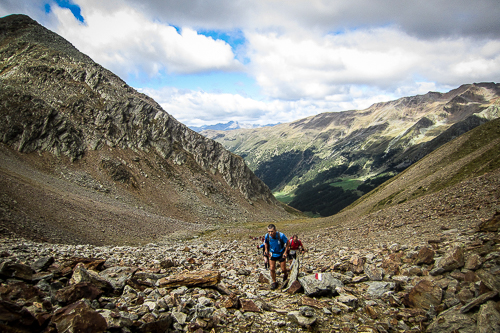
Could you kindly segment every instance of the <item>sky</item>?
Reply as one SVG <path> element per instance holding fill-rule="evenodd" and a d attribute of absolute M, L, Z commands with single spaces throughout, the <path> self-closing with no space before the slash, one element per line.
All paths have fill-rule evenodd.
<path fill-rule="evenodd" d="M 25 14 L 68 40 L 82 52 L 123 79 L 129 85 L 153 98 L 170 114 L 189 127 L 236 121 L 245 124 L 263 125 L 288 122 L 325 112 L 367 108 L 374 103 L 435 91 L 446 92 L 468 82 L 500 82 L 500 2 L 496 0 L 197 0 L 1 0 L 0 17 L 12 14 Z"/>

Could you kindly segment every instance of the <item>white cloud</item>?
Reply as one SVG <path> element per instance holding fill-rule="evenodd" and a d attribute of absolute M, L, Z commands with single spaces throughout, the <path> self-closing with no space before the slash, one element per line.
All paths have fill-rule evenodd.
<path fill-rule="evenodd" d="M 231 47 L 223 41 L 200 35 L 188 27 L 183 28 L 179 34 L 173 26 L 148 20 L 143 14 L 130 7 L 120 6 L 120 2 L 112 1 L 117 4 L 112 10 L 106 11 L 97 6 L 95 1 L 79 1 L 86 24 L 79 23 L 68 9 L 53 6 L 53 11 L 59 22 L 57 32 L 69 40 L 78 48 L 102 65 L 126 79 L 128 74 L 143 71 L 150 76 L 156 75 L 161 69 L 173 73 L 192 73 L 217 70 L 224 71 L 232 71 L 240 69 L 242 65 L 235 59 Z M 111 2 L 107 1 L 108 7 Z"/>
<path fill-rule="evenodd" d="M 359 85 L 394 93 L 403 87 L 414 86 L 413 91 L 404 90 L 408 93 L 418 93 L 425 81 L 434 82 L 433 87 L 455 86 L 475 80 L 481 81 L 500 77 L 499 41 L 477 40 L 471 38 L 423 40 L 408 35 L 391 26 L 385 28 L 349 31 L 340 34 L 319 36 L 313 35 L 297 37 L 293 35 L 270 33 L 251 33 L 247 34 L 250 47 L 251 71 L 267 96 L 289 100 L 301 98 L 323 99 L 333 95 L 342 94 L 342 88 Z"/>
<path fill-rule="evenodd" d="M 165 111 L 184 124 L 191 126 L 200 126 L 206 124 L 214 124 L 231 120 L 246 123 L 263 125 L 280 122 L 288 122 L 325 112 L 365 108 L 376 102 L 393 98 L 394 96 L 385 95 L 380 91 L 367 90 L 353 86 L 345 89 L 341 93 L 329 96 L 322 100 L 301 99 L 290 101 L 277 99 L 259 100 L 242 96 L 238 94 L 210 93 L 202 91 L 184 90 L 170 87 L 159 89 L 138 89 L 157 101 Z"/>
<path fill-rule="evenodd" d="M 153 89 L 140 89 L 140 91 L 147 94 L 157 101 L 165 111 L 172 115 L 178 120 L 186 124 L 191 125 L 214 123 L 225 121 L 228 117 L 232 120 L 243 122 L 253 122 L 276 107 L 267 103 L 242 96 L 238 94 L 212 93 L 208 93 L 203 91 L 181 90 L 176 88 L 169 87 L 157 90 Z"/>
<path fill-rule="evenodd" d="M 398 26 L 406 33 L 423 38 L 432 38 L 456 35 L 500 37 L 500 7 L 497 0 L 439 0 L 431 1 L 371 0 L 256 0 L 192 0 L 188 1 L 168 0 L 150 0 L 146 1 L 124 0 L 129 5 L 139 9 L 150 17 L 175 24 L 212 29 L 227 29 L 240 28 L 265 31 L 271 29 L 283 31 L 291 31 L 297 28 L 321 33 L 357 29 L 365 29 L 390 25 Z"/>
<path fill-rule="evenodd" d="M 177 82 L 171 77 L 157 78 L 165 73 L 176 73 L 178 77 L 187 73 L 236 71 L 255 80 L 263 97 L 256 97 L 255 91 L 241 89 L 241 94 L 227 94 L 229 81 L 212 86 L 223 88 L 221 93 L 210 93 L 200 90 L 183 90 L 171 87 L 143 90 L 154 97 L 167 111 L 186 124 L 196 125 L 234 120 L 246 123 L 272 123 L 290 121 L 322 112 L 365 108 L 373 103 L 418 94 L 423 94 L 430 90 L 446 91 L 465 83 L 485 81 L 497 81 L 500 76 L 500 11 L 497 0 L 435 0 L 430 6 L 427 1 L 375 0 L 328 1 L 322 0 L 192 0 L 188 1 L 168 0 L 73 0 L 81 9 L 86 24 L 79 23 L 69 10 L 60 8 L 50 0 L 4 0 L 0 5 L 0 14 L 26 13 L 64 37 L 99 63 L 125 79 L 131 75 L 156 77 L 157 82 Z M 225 42 L 201 35 L 197 31 L 223 28 L 225 33 L 236 31 L 243 36 L 244 44 L 233 48 Z M 51 5 L 52 13 L 44 14 L 43 7 L 46 2 Z M 180 32 L 171 25 L 181 27 Z"/>

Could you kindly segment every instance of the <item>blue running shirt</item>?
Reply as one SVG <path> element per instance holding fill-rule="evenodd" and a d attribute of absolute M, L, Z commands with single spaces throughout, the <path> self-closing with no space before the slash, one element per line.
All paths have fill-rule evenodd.
<path fill-rule="evenodd" d="M 275 258 L 283 255 L 288 240 L 286 236 L 282 233 L 281 232 L 277 232 L 275 236 L 276 236 L 276 238 L 270 237 L 269 234 L 266 234 L 266 241 L 269 240 L 269 252 L 271 253 L 271 257 Z M 283 243 L 283 247 L 280 244 L 279 240 L 280 236 Z"/>

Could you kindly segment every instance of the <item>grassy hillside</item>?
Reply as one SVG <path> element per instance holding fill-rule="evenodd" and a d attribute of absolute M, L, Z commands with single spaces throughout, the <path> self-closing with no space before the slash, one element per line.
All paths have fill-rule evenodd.
<path fill-rule="evenodd" d="M 401 173 L 387 181 L 349 206 L 343 211 L 355 211 L 359 214 L 369 213 L 443 190 L 471 178 L 477 177 L 496 170 L 500 169 L 500 119 L 495 119 L 472 130 L 444 145 Z"/>

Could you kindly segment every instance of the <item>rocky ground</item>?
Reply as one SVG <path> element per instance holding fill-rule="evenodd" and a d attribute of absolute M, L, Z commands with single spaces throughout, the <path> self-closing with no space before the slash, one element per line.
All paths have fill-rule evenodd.
<path fill-rule="evenodd" d="M 162 237 L 160 241 L 140 246 L 67 245 L 31 241 L 5 232 L 0 237 L 0 330 L 7 332 L 178 332 L 188 331 L 209 332 L 269 331 L 298 332 L 302 331 L 349 332 L 500 332 L 500 239 L 499 232 L 500 190 L 500 171 L 497 170 L 438 192 L 399 204 L 364 216 L 348 211 L 330 218 L 277 222 L 278 229 L 289 236 L 297 232 L 308 250 L 301 258 L 297 281 L 286 284 L 285 289 L 271 290 L 268 271 L 263 268 L 262 256 L 258 254 L 256 238 L 265 232 L 268 222 L 238 223 L 183 240 Z"/>
<path fill-rule="evenodd" d="M 306 237 L 308 251 L 300 260 L 298 279 L 288 290 L 270 290 L 269 275 L 256 248 L 258 242 L 252 236 L 240 239 L 210 237 L 136 247 L 119 246 L 61 245 L 34 242 L 18 238 L 0 238 L 0 296 L 0 326 L 4 332 L 81 332 L 87 330 L 95 332 L 148 332 L 201 331 L 212 332 L 260 331 L 397 332 L 500 332 L 500 238 L 498 232 L 500 216 L 496 215 L 479 225 L 442 230 L 426 241 L 406 238 L 398 242 L 378 243 L 363 247 L 333 246 L 326 242 Z"/>

